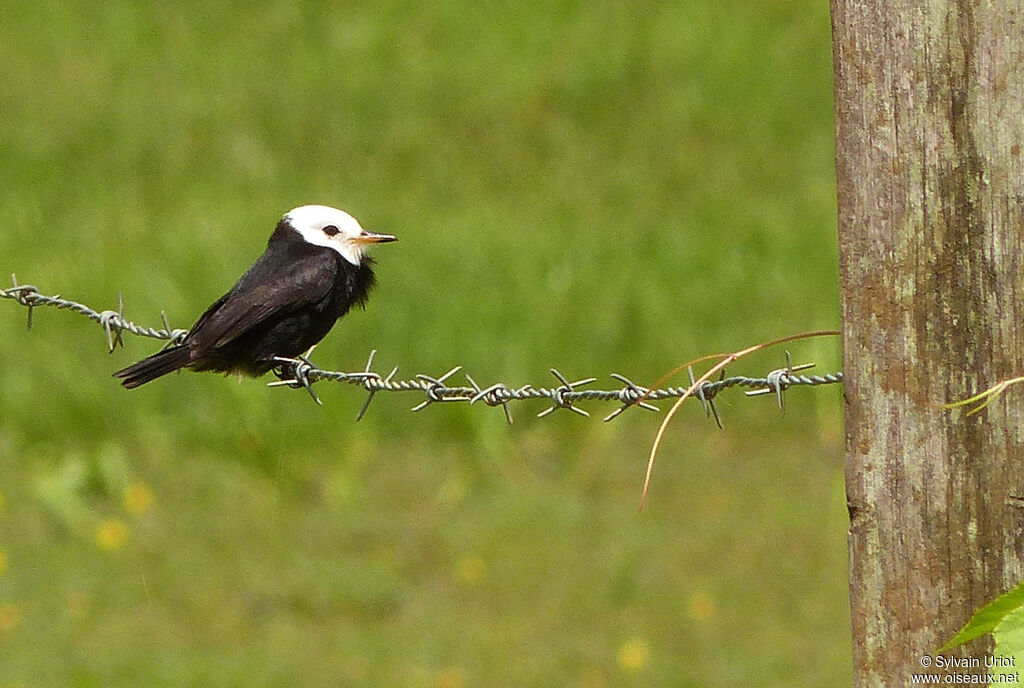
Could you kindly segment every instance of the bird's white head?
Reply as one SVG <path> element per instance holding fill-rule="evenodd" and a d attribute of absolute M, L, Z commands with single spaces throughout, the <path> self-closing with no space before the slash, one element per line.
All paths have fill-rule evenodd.
<path fill-rule="evenodd" d="M 343 211 L 335 208 L 321 205 L 306 205 L 291 210 L 283 218 L 308 243 L 333 249 L 352 265 L 359 266 L 369 244 L 395 241 L 396 237 L 385 234 L 378 234 L 364 230 L 355 218 Z"/>

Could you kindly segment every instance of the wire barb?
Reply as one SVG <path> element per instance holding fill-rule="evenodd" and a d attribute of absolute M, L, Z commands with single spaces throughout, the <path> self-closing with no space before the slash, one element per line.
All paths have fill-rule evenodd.
<path fill-rule="evenodd" d="M 687 369 L 691 385 L 691 387 L 696 386 L 695 396 L 701 404 L 706 416 L 709 417 L 713 416 L 719 429 L 724 429 L 716 407 L 713 400 L 720 387 L 716 387 L 715 384 L 709 381 L 704 381 L 698 386 L 693 371 L 692 366 L 688 366 Z M 725 380 L 723 367 L 718 382 L 720 384 Z"/>
<path fill-rule="evenodd" d="M 573 405 L 573 399 L 570 395 L 575 392 L 577 387 L 584 386 L 595 382 L 598 378 L 592 377 L 570 383 L 557 369 L 551 367 L 550 372 L 563 384 L 551 391 L 551 398 L 553 402 L 552 406 L 544 410 L 537 414 L 538 419 L 544 417 L 561 408 L 566 409 L 585 417 L 589 417 L 589 413 L 582 409 Z"/>
<path fill-rule="evenodd" d="M 422 402 L 411 409 L 414 413 L 421 410 L 432 403 L 438 402 L 455 401 L 460 401 L 465 399 L 460 395 L 461 390 L 457 389 L 455 394 L 447 394 L 452 389 L 442 384 L 448 379 L 462 368 L 462 366 L 455 366 L 445 374 L 436 379 L 424 374 L 417 374 L 416 378 L 428 384 L 423 390 L 426 394 L 427 398 Z"/>
<path fill-rule="evenodd" d="M 372 370 L 377 351 L 372 350 L 362 371 L 346 372 L 321 369 L 308 360 L 309 352 L 295 358 L 275 357 L 275 373 L 279 379 L 268 383 L 269 387 L 303 388 L 317 404 L 323 404 L 313 389 L 314 383 L 321 381 L 343 382 L 361 387 L 368 394 L 355 419 L 361 420 L 378 392 L 419 392 L 426 397 L 411 410 L 418 411 L 434 403 L 482 401 L 489 406 L 502 406 L 507 422 L 513 423 L 509 404 L 514 401 L 545 400 L 551 404 L 538 413 L 537 417 L 545 417 L 562 408 L 587 418 L 590 414 L 577 404 L 583 401 L 614 401 L 620 405 L 603 418 L 607 423 L 633 407 L 658 412 L 657 401 L 693 396 L 699 400 L 708 418 L 713 416 L 718 427 L 723 426 L 713 400 L 721 391 L 733 387 L 745 387 L 749 396 L 774 394 L 782 410 L 783 392 L 794 386 L 814 386 L 843 383 L 842 372 L 810 376 L 798 374 L 815 364 L 792 365 L 787 351 L 785 367 L 773 370 L 762 377 L 724 376 L 724 369 L 718 379 L 704 381 L 691 392 L 688 387 L 646 388 L 617 373 L 610 374 L 622 387 L 614 389 L 581 389 L 595 383 L 598 378 L 590 377 L 571 382 L 556 368 L 549 369 L 559 384 L 552 387 L 535 387 L 528 384 L 517 388 L 498 382 L 482 388 L 468 373 L 463 373 L 468 385 L 455 387 L 447 382 L 463 368 L 457 365 L 440 377 L 418 374 L 410 379 L 396 379 L 399 368 L 395 366 L 386 377 Z M 117 310 L 96 311 L 83 304 L 56 296 L 44 296 L 32 285 L 19 284 L 16 275 L 11 275 L 12 287 L 0 290 L 0 298 L 13 300 L 28 309 L 28 325 L 31 330 L 33 309 L 43 305 L 76 312 L 98 323 L 105 331 L 109 351 L 122 346 L 124 333 L 166 341 L 167 346 L 178 344 L 187 336 L 188 330 L 171 328 L 165 313 L 161 312 L 162 329 L 144 327 L 124 318 L 124 300 L 119 294 Z M 688 368 L 692 388 L 696 379 L 692 368 Z"/>
<path fill-rule="evenodd" d="M 370 352 L 364 371 L 363 385 L 368 391 L 368 395 L 365 401 L 357 415 L 356 422 L 361 421 L 374 397 L 378 389 L 371 384 L 371 380 L 375 382 L 381 382 L 385 385 L 389 384 L 398 370 L 398 366 L 394 367 L 390 374 L 382 381 L 378 374 L 372 372 L 371 367 L 377 351 L 375 349 Z"/>
<path fill-rule="evenodd" d="M 279 357 L 274 357 L 274 361 L 280 364 L 273 372 L 279 377 L 278 381 L 267 383 L 268 387 L 286 386 L 293 388 L 304 387 L 315 403 L 322 406 L 323 404 L 313 389 L 309 374 L 315 368 L 305 355 L 301 355 L 294 359 Z"/>
<path fill-rule="evenodd" d="M 793 373 L 813 368 L 816 364 L 810 363 L 793 366 L 791 362 L 790 352 L 785 350 L 786 367 L 770 371 L 766 376 L 766 384 L 764 388 L 752 390 L 744 393 L 748 396 L 752 396 L 775 393 L 779 409 L 784 412 L 783 392 L 792 384 Z"/>
<path fill-rule="evenodd" d="M 644 401 L 651 393 L 650 389 L 641 387 L 632 382 L 630 379 L 617 373 L 611 373 L 611 377 L 625 385 L 619 392 L 619 401 L 623 404 L 602 419 L 605 423 L 615 419 L 627 409 L 635 405 L 646 410 L 657 412 L 661 411 L 658 407 Z"/>
<path fill-rule="evenodd" d="M 509 389 L 502 383 L 496 383 L 485 389 L 481 389 L 472 377 L 466 372 L 465 377 L 476 393 L 469 401 L 471 405 L 482 399 L 487 404 L 491 406 L 502 405 L 507 423 L 511 426 L 513 419 L 508 404 L 509 399 L 508 395 Z"/>

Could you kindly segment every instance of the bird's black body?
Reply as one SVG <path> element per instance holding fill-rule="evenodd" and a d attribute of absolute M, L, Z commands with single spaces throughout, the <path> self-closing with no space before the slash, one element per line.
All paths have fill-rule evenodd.
<path fill-rule="evenodd" d="M 290 225 L 287 216 L 278 223 L 263 254 L 227 293 L 210 306 L 200 317 L 181 343 L 114 373 L 126 388 L 134 388 L 175 370 L 186 367 L 196 371 L 235 372 L 261 376 L 275 366 L 273 357 L 294 357 L 306 351 L 325 336 L 337 320 L 354 305 L 363 306 L 375 282 L 371 259 L 364 255 L 356 266 L 331 248 L 310 243 Z"/>

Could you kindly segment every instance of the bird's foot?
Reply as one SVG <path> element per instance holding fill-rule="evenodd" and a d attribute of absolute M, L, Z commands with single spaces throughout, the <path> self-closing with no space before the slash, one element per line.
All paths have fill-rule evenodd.
<path fill-rule="evenodd" d="M 272 368 L 272 372 L 278 377 L 278 381 L 268 383 L 268 386 L 286 386 L 294 388 L 303 387 L 318 405 L 323 405 L 313 389 L 309 374 L 314 368 L 313 364 L 303 354 L 294 359 L 279 357 L 274 357 L 273 361 L 277 364 Z"/>

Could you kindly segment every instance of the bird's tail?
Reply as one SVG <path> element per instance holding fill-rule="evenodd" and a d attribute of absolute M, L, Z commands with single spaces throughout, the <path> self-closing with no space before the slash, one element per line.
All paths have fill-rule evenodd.
<path fill-rule="evenodd" d="M 186 346 L 173 346 L 114 373 L 114 377 L 122 379 L 122 384 L 125 388 L 132 389 L 186 366 L 190 363 L 190 352 Z"/>

